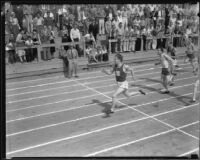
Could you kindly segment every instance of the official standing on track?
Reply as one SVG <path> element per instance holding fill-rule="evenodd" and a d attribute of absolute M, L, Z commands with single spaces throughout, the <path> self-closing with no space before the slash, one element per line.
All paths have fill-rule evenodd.
<path fill-rule="evenodd" d="M 71 45 L 70 46 L 70 47 L 67 51 L 66 55 L 68 62 L 68 76 L 70 79 L 73 75 L 73 71 L 75 73 L 75 77 L 78 78 L 79 76 L 77 74 L 78 62 L 77 58 L 78 60 L 78 53 L 76 49 L 75 49 L 73 44 Z"/>

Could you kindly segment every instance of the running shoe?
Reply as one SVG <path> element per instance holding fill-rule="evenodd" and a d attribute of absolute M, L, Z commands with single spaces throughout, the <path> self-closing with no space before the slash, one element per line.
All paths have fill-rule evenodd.
<path fill-rule="evenodd" d="M 144 95 L 146 95 L 146 93 L 142 90 L 140 88 L 139 92 Z"/>

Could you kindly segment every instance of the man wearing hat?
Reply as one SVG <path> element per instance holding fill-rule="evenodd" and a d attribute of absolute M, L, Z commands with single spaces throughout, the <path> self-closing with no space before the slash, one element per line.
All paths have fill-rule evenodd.
<path fill-rule="evenodd" d="M 67 67 L 68 65 L 68 78 L 71 78 L 73 75 L 73 71 L 75 74 L 76 79 L 78 77 L 77 73 L 78 61 L 77 62 L 78 54 L 76 49 L 75 49 L 73 44 L 72 44 L 68 47 L 70 47 L 67 51 L 63 50 L 63 54 L 64 62 L 66 65 Z"/>

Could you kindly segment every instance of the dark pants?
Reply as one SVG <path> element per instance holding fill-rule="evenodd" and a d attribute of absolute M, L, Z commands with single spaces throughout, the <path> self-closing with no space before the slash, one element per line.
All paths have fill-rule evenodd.
<path fill-rule="evenodd" d="M 81 50 L 79 44 L 75 45 L 75 47 L 78 53 L 78 56 L 81 57 L 82 53 L 81 55 Z M 79 42 L 79 39 L 77 38 L 73 40 L 75 41 L 73 42 Z"/>
<path fill-rule="evenodd" d="M 67 58 L 63 57 L 62 56 L 63 62 L 63 66 L 64 70 L 63 68 L 64 74 L 65 75 L 63 76 L 68 77 L 68 73 L 69 75 L 68 70 L 68 63 L 69 63 Z"/>
<path fill-rule="evenodd" d="M 55 48 L 56 47 L 50 47 L 51 56 L 53 57 L 54 56 Z M 50 44 L 54 44 L 55 43 L 53 38 L 51 41 L 50 39 Z"/>
<path fill-rule="evenodd" d="M 31 62 L 34 58 L 33 57 L 33 49 L 31 48 L 29 48 L 25 50 L 26 54 L 26 58 L 27 62 Z"/>
<path fill-rule="evenodd" d="M 143 50 L 146 50 L 146 36 L 145 35 L 141 36 L 143 37 Z"/>
<path fill-rule="evenodd" d="M 157 39 L 157 49 L 160 48 L 162 48 L 162 43 L 161 39 Z"/>
<path fill-rule="evenodd" d="M 137 38 L 136 41 L 136 46 L 135 50 L 138 51 L 142 50 L 141 49 L 141 38 Z"/>
<path fill-rule="evenodd" d="M 108 53 L 104 54 L 103 55 L 103 61 L 108 61 Z"/>
<path fill-rule="evenodd" d="M 16 62 L 15 51 L 16 50 L 9 50 L 8 53 L 8 61 L 12 64 Z"/>

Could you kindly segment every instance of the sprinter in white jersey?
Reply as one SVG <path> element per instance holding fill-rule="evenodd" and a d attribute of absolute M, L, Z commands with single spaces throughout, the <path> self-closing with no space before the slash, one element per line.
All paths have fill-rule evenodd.
<path fill-rule="evenodd" d="M 164 88 L 164 89 L 161 90 L 161 93 L 166 94 L 170 93 L 169 92 L 168 87 L 169 83 L 171 83 L 170 72 L 169 67 L 170 69 L 170 64 L 173 64 L 174 62 L 172 58 L 168 55 L 167 55 L 166 51 L 165 53 L 163 48 L 159 49 L 161 48 L 158 49 L 158 54 L 160 58 L 160 63 L 162 67 L 161 78 Z"/>

